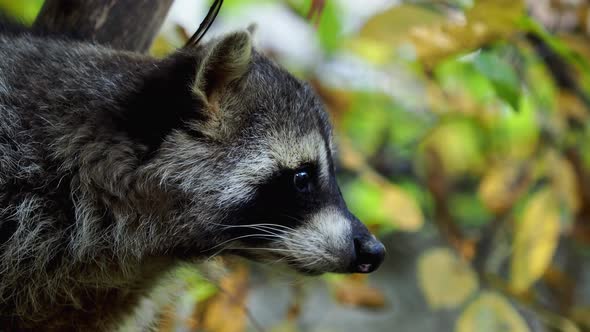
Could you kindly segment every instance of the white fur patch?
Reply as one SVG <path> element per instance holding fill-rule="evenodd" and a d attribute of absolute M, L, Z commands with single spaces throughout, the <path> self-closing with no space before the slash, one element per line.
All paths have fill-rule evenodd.
<path fill-rule="evenodd" d="M 310 220 L 305 222 L 304 225 L 290 233 L 286 240 L 280 240 L 277 245 L 288 249 L 289 255 L 288 259 L 294 264 L 301 268 L 322 272 L 335 271 L 341 271 L 347 267 L 350 256 L 352 246 L 351 229 L 350 222 L 345 216 L 341 214 L 337 208 L 330 207 L 322 210 L 315 214 Z"/>

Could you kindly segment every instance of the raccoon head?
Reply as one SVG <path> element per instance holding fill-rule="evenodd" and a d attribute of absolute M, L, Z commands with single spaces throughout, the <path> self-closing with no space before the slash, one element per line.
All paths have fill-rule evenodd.
<path fill-rule="evenodd" d="M 155 86 L 164 89 L 175 84 L 170 77 L 181 77 L 178 82 L 187 82 L 183 94 L 175 97 L 172 104 L 156 111 L 152 122 L 149 113 L 138 114 L 138 122 L 147 124 L 134 134 L 155 150 L 145 170 L 174 196 L 176 210 L 175 239 L 170 239 L 185 250 L 204 254 L 225 251 L 261 261 L 272 262 L 280 261 L 299 271 L 310 274 L 329 272 L 351 272 L 368 273 L 374 271 L 384 259 L 385 248 L 347 208 L 336 181 L 333 156 L 334 148 L 329 117 L 309 85 L 298 80 L 252 47 L 250 32 L 240 30 L 193 50 L 184 50 L 166 60 L 174 70 L 167 75 L 160 75 Z M 143 111 L 160 103 L 143 95 Z M 152 95 L 159 95 L 155 87 Z"/>

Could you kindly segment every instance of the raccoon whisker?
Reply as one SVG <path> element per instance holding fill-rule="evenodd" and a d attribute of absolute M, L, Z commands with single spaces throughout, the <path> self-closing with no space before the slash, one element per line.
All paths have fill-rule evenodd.
<path fill-rule="evenodd" d="M 244 228 L 248 228 L 257 229 L 263 230 L 261 229 L 267 230 L 271 230 L 283 233 L 290 231 L 294 231 L 294 229 L 283 229 L 273 226 L 275 225 L 257 224 L 254 224 L 250 225 L 244 225 L 240 227 Z"/>
<path fill-rule="evenodd" d="M 268 261 L 267 263 L 272 265 L 273 264 L 277 264 L 282 262 L 286 260 L 286 257 L 282 257 L 272 261 Z"/>
<path fill-rule="evenodd" d="M 291 227 L 286 226 L 277 224 L 252 224 L 252 226 L 256 226 L 261 227 L 271 228 L 279 230 L 280 229 L 286 231 L 295 231 L 295 229 Z"/>
<path fill-rule="evenodd" d="M 277 248 L 259 247 L 234 247 L 229 249 L 236 250 L 261 250 L 274 251 L 287 252 L 297 254 L 299 253 L 297 251 L 284 248 Z"/>
<path fill-rule="evenodd" d="M 252 229 L 264 232 L 271 235 L 276 235 L 274 236 L 280 237 L 283 232 L 282 230 L 271 229 L 260 227 L 252 226 L 248 226 L 250 227 L 242 227 L 248 229 Z M 280 233 L 275 233 L 278 232 Z M 273 232 L 274 231 L 276 232 Z"/>
<path fill-rule="evenodd" d="M 307 252 L 309 251 L 309 248 L 303 245 L 302 243 L 308 243 L 307 239 L 301 235 L 296 233 L 292 233 L 294 234 L 290 234 L 290 236 L 286 241 L 286 245 L 292 248 L 294 248 Z"/>
<path fill-rule="evenodd" d="M 215 253 L 208 257 L 205 261 L 209 261 L 218 255 L 225 250 L 257 250 L 278 251 L 287 252 L 293 254 L 298 254 L 298 252 L 296 251 L 284 248 L 277 248 L 257 247 L 233 247 L 229 248 L 223 248 Z M 270 261 L 267 263 L 272 264 L 277 263 L 286 259 L 288 258 L 286 257 L 280 257 L 280 258 L 274 261 Z"/>
<path fill-rule="evenodd" d="M 297 262 L 301 262 L 308 263 L 305 265 L 314 265 L 321 260 L 332 261 L 334 258 L 326 254 L 325 252 L 317 250 L 310 250 L 302 245 L 295 241 L 292 241 L 287 244 L 290 249 L 297 253 L 296 257 L 293 257 L 292 260 L 297 263 Z M 314 262 L 309 262 L 306 257 L 318 257 Z"/>
<path fill-rule="evenodd" d="M 258 228 L 252 228 L 255 229 L 266 232 L 269 234 L 270 234 L 274 235 L 277 240 L 280 239 L 286 242 L 292 241 L 291 237 L 285 234 L 287 234 L 287 233 L 283 231 L 274 229 Z"/>
<path fill-rule="evenodd" d="M 217 256 L 222 252 L 228 248 L 222 248 L 211 255 L 204 260 L 205 262 L 209 262 L 209 261 Z"/>
<path fill-rule="evenodd" d="M 232 228 L 250 228 L 255 226 L 258 227 L 262 227 L 273 228 L 277 230 L 281 229 L 292 231 L 295 229 L 293 228 L 279 224 L 263 223 L 254 224 L 240 225 L 226 225 L 215 223 L 210 223 L 214 225 L 220 226 L 225 229 Z"/>
<path fill-rule="evenodd" d="M 275 235 L 271 234 L 247 234 L 249 235 L 244 235 L 232 238 L 228 240 L 222 242 L 204 251 L 205 252 L 212 250 L 221 246 L 227 243 L 235 241 L 241 239 L 245 238 L 258 237 L 276 237 Z"/>
<path fill-rule="evenodd" d="M 304 223 L 304 220 L 287 214 L 281 214 L 281 216 L 289 218 L 299 223 Z"/>
<path fill-rule="evenodd" d="M 290 239 L 282 234 L 288 231 L 281 228 L 277 229 L 274 224 L 253 224 L 249 225 L 223 225 L 224 229 L 231 228 L 240 228 L 253 229 L 267 233 L 274 236 L 279 239 L 282 239 L 286 241 L 290 241 Z M 294 229 L 284 226 L 282 226 L 292 231 L 294 231 Z"/>
<path fill-rule="evenodd" d="M 283 225 L 275 224 L 267 224 L 261 223 L 263 224 L 252 224 L 252 226 L 268 228 L 270 228 L 278 230 L 287 231 L 291 232 L 296 230 L 295 228 L 289 227 Z"/>
<path fill-rule="evenodd" d="M 308 263 L 302 265 L 301 267 L 306 268 L 313 266 L 317 266 L 317 263 L 321 261 L 323 257 L 319 257 L 313 261 L 309 261 Z"/>
<path fill-rule="evenodd" d="M 286 225 L 279 224 L 273 223 L 258 223 L 256 224 L 248 224 L 250 225 L 254 225 L 269 226 L 283 228 L 291 230 L 294 230 L 294 228 L 286 226 Z"/>
<path fill-rule="evenodd" d="M 282 240 L 288 241 L 289 239 L 285 236 L 282 234 L 286 233 L 282 230 L 278 229 L 274 229 L 270 227 L 254 226 L 249 226 L 244 228 L 257 230 L 258 231 L 265 232 L 265 234 L 271 235 L 277 238 L 278 239 L 284 239 Z"/>

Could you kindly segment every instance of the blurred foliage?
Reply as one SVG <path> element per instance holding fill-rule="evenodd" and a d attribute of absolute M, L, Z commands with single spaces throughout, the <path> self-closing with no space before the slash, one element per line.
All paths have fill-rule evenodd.
<path fill-rule="evenodd" d="M 478 289 L 478 281 L 476 273 L 472 270 L 468 263 L 460 259 L 451 250 L 444 248 L 433 248 L 423 253 L 418 263 L 418 276 L 420 284 L 429 305 L 432 309 L 452 309 L 466 302 L 469 297 Z M 435 274 L 436 278 L 431 277 Z"/>
<path fill-rule="evenodd" d="M 460 312 L 455 331 L 531 331 L 516 306 L 525 306 L 541 317 L 540 321 L 550 329 L 564 331 L 590 331 L 590 303 L 577 303 L 570 295 L 582 287 L 570 268 L 590 258 L 590 68 L 589 5 L 583 1 L 526 1 L 520 0 L 406 1 L 370 16 L 358 29 L 344 32 L 345 22 L 338 2 L 327 0 L 283 0 L 285 7 L 313 26 L 324 56 L 311 68 L 297 68 L 313 84 L 332 115 L 338 136 L 341 186 L 351 209 L 377 233 L 438 231 L 447 245 L 422 252 L 415 272 L 425 300 L 432 310 L 455 309 Z M 242 264 L 233 264 L 234 268 L 211 282 L 191 270 L 178 273 L 190 285 L 199 284 L 191 294 L 192 303 L 199 303 L 184 326 L 191 329 L 204 328 L 210 331 L 241 331 L 245 330 L 248 269 Z M 347 306 L 380 309 L 389 302 L 383 293 L 368 284 L 365 276 L 326 276 L 336 301 Z M 340 60 L 344 55 L 363 64 L 355 72 L 359 82 L 370 82 L 364 86 L 335 82 L 322 73 L 325 64 Z M 0 8 L 30 23 L 42 1 L 0 0 Z M 272 331 L 297 331 L 298 302 L 296 298 L 283 323 Z M 158 37 L 152 53 L 162 56 L 174 49 L 168 35 Z M 261 5 L 258 0 L 227 1 L 226 6 L 235 7 Z M 163 330 L 174 329 L 169 323 L 162 323 Z M 187 35 L 179 27 L 177 34 Z"/>
<path fill-rule="evenodd" d="M 0 0 L 0 12 L 10 16 L 16 18 L 22 22 L 28 24 L 32 24 L 44 1 L 45 0 L 26 0 L 22 1 L 8 0 Z"/>

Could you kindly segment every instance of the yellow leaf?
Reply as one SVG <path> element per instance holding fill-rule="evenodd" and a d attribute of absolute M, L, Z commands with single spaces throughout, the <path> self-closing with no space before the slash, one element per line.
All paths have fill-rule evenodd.
<path fill-rule="evenodd" d="M 545 188 L 532 196 L 525 207 L 521 220 L 517 224 L 515 229 L 514 250 L 511 261 L 510 285 L 513 290 L 517 292 L 521 292 L 525 291 L 535 282 L 541 277 L 549 265 L 551 261 L 558 243 L 560 226 L 560 217 L 555 195 L 550 190 Z"/>
<path fill-rule="evenodd" d="M 163 36 L 162 35 L 158 35 L 155 39 L 151 47 L 150 51 L 149 51 L 151 55 L 161 58 L 166 56 L 167 55 L 172 53 L 175 49 L 173 45 Z"/>
<path fill-rule="evenodd" d="M 434 309 L 452 309 L 457 307 L 466 301 L 478 288 L 478 280 L 476 274 L 468 263 L 458 258 L 451 250 L 444 248 L 434 248 L 423 253 L 420 257 L 418 263 L 418 279 L 422 290 L 429 305 Z"/>
<path fill-rule="evenodd" d="M 508 210 L 514 205 L 516 201 L 529 186 L 531 178 L 527 168 L 523 163 L 511 162 L 503 162 L 492 166 L 484 176 L 478 188 L 478 193 L 482 201 L 487 208 L 498 215 L 502 214 Z"/>
<path fill-rule="evenodd" d="M 286 320 L 275 326 L 270 329 L 270 332 L 298 332 L 299 330 L 296 323 L 290 320 Z"/>
<path fill-rule="evenodd" d="M 361 307 L 373 309 L 384 308 L 386 301 L 382 291 L 368 285 L 366 275 L 351 275 L 353 276 L 348 276 L 336 282 L 336 286 L 335 293 L 337 301 L 342 304 L 355 307 Z"/>
<path fill-rule="evenodd" d="M 221 279 L 220 284 L 222 291 L 209 301 L 204 317 L 203 324 L 204 331 L 212 332 L 240 332 L 245 330 L 247 317 L 245 309 L 245 305 L 248 287 L 248 271 L 245 266 L 239 265 L 233 273 Z"/>
<path fill-rule="evenodd" d="M 396 45 L 406 41 L 406 38 L 412 29 L 420 26 L 432 26 L 445 23 L 447 19 L 444 15 L 433 10 L 430 10 L 420 6 L 409 4 L 397 5 L 383 12 L 377 14 L 367 21 L 360 31 L 360 35 L 369 39 Z"/>
<path fill-rule="evenodd" d="M 580 191 L 579 184 L 576 173 L 572 164 L 567 160 L 558 155 L 553 149 L 552 153 L 548 154 L 548 158 L 546 160 L 546 164 L 551 180 L 554 192 L 557 194 L 560 204 L 562 201 L 573 214 L 577 213 L 581 207 L 581 200 L 579 196 Z"/>
<path fill-rule="evenodd" d="M 481 293 L 477 299 L 470 303 L 468 307 L 463 311 L 458 320 L 455 327 L 455 332 L 471 332 L 475 331 L 480 332 L 530 332 L 529 328 L 524 320 L 507 300 L 503 297 L 497 294 L 485 291 Z"/>
<path fill-rule="evenodd" d="M 391 216 L 394 226 L 401 230 L 413 232 L 418 230 L 423 226 L 424 221 L 422 212 L 414 198 L 410 196 L 400 187 L 392 183 L 382 181 L 381 186 L 383 190 L 382 203 L 382 207 L 385 214 Z"/>
<path fill-rule="evenodd" d="M 590 330 L 590 306 L 585 306 L 587 307 L 575 307 L 571 309 L 569 315 L 576 323 L 582 327 L 587 329 Z"/>
<path fill-rule="evenodd" d="M 400 187 L 389 181 L 371 168 L 367 163 L 364 156 L 355 150 L 347 139 L 342 138 L 340 144 L 341 156 L 341 160 L 344 166 L 352 170 L 358 171 L 363 180 L 379 188 L 382 191 L 381 202 L 378 213 L 389 217 L 393 226 L 401 230 L 411 232 L 419 230 L 424 223 L 424 216 L 416 200 Z"/>
<path fill-rule="evenodd" d="M 382 42 L 392 46 L 399 51 L 412 47 L 417 58 L 427 65 L 433 65 L 444 57 L 457 53 L 473 50 L 493 40 L 504 38 L 518 31 L 517 21 L 524 12 L 524 4 L 522 0 L 480 0 L 463 16 L 457 13 L 452 15 L 439 12 L 416 5 L 408 4 L 398 5 L 369 19 L 360 32 L 360 39 Z"/>
<path fill-rule="evenodd" d="M 575 34 L 560 31 L 556 36 L 559 40 L 563 42 L 572 50 L 581 56 L 585 58 L 590 58 L 590 48 L 587 41 L 587 37 L 582 34 L 574 33 Z"/>
<path fill-rule="evenodd" d="M 391 58 L 393 54 L 393 49 L 387 44 L 380 42 L 364 38 L 357 38 L 345 42 L 345 46 L 351 51 L 371 63 L 379 65 L 387 63 Z"/>
<path fill-rule="evenodd" d="M 557 99 L 559 115 L 561 115 L 571 119 L 574 119 L 582 123 L 586 122 L 590 116 L 589 112 L 584 102 L 578 97 L 571 92 L 564 90 L 560 90 Z"/>
<path fill-rule="evenodd" d="M 486 166 L 480 140 L 481 134 L 478 127 L 471 122 L 460 120 L 449 121 L 443 122 L 433 129 L 429 136 L 424 139 L 423 143 L 427 151 L 432 148 L 439 157 L 445 174 L 452 176 L 458 176 L 466 173 L 478 175 Z"/>

